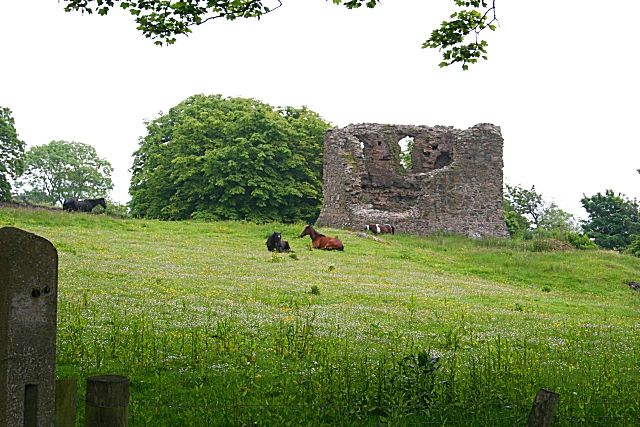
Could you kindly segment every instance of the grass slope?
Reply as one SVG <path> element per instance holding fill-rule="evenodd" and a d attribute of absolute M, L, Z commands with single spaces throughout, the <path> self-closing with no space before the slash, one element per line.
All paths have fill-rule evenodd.
<path fill-rule="evenodd" d="M 308 250 L 310 240 L 297 238 L 304 225 L 256 224 L 237 222 L 167 222 L 115 219 L 97 215 L 0 208 L 0 226 L 12 225 L 51 239 L 59 253 L 58 376 L 83 379 L 94 374 L 117 373 L 131 377 L 131 425 L 361 425 L 522 424 L 538 389 L 544 386 L 562 394 L 555 425 L 631 425 L 640 418 L 640 325 L 640 293 L 630 290 L 625 282 L 640 279 L 640 259 L 605 251 L 538 252 L 534 242 L 520 243 L 503 240 L 472 240 L 455 236 L 421 237 L 399 234 L 375 241 L 344 230 L 320 230 L 326 234 L 339 236 L 345 244 L 345 253 Z M 264 244 L 268 233 L 278 230 L 289 241 L 296 254 L 270 254 Z"/>

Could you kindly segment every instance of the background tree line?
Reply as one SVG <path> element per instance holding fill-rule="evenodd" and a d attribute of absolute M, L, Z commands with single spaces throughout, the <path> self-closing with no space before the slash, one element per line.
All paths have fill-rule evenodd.
<path fill-rule="evenodd" d="M 322 164 L 323 134 L 331 126 L 316 113 L 306 108 L 283 107 L 277 108 L 253 99 L 195 95 L 185 100 L 157 118 L 146 123 L 147 135 L 141 139 L 133 160 L 129 208 L 132 215 L 166 220 L 207 219 L 292 222 L 297 221 L 313 222 L 318 216 L 322 202 Z M 107 160 L 101 159 L 91 145 L 77 142 L 55 141 L 25 150 L 25 144 L 18 136 L 11 110 L 0 106 L 0 201 L 16 198 L 34 203 L 58 205 L 66 198 L 104 197 L 112 188 L 111 174 L 113 169 Z M 597 247 L 627 252 L 640 256 L 640 206 L 637 201 L 608 189 L 592 196 L 583 196 L 581 202 L 589 217 L 581 222 L 543 197 L 533 186 L 529 189 L 519 186 L 505 185 L 503 207 L 506 225 L 512 238 L 527 239 L 543 238 L 566 242 L 577 248 Z M 125 214 L 125 207 L 110 203 L 118 214 Z"/>
<path fill-rule="evenodd" d="M 529 239 L 539 237 L 550 237 L 566 241 L 576 248 L 585 249 L 595 247 L 624 251 L 640 257 L 640 206 L 636 200 L 610 190 L 590 196 L 583 195 L 581 203 L 588 215 L 587 220 L 579 221 L 572 215 L 562 210 L 554 203 L 545 201 L 542 195 L 537 192 L 534 185 L 529 189 L 518 186 L 505 185 L 503 207 L 506 224 L 511 237 Z"/>
<path fill-rule="evenodd" d="M 35 204 L 54 205 L 61 205 L 64 199 L 79 198 L 106 197 L 113 186 L 111 175 L 113 169 L 108 161 L 99 157 L 94 147 L 85 143 L 62 141 L 53 141 L 44 145 L 34 146 L 26 150 L 26 145 L 18 136 L 11 110 L 5 107 L 0 107 L 0 201 L 8 201 L 14 198 Z"/>

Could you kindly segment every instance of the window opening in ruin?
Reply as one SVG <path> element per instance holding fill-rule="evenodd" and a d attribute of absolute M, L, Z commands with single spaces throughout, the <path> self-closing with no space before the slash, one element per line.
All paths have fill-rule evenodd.
<path fill-rule="evenodd" d="M 400 164 L 406 171 L 410 171 L 412 168 L 412 152 L 414 144 L 414 138 L 409 136 L 405 136 L 407 137 L 402 138 L 398 143 L 400 147 Z"/>
<path fill-rule="evenodd" d="M 434 165 L 436 169 L 442 168 L 451 164 L 452 163 L 452 159 L 450 153 L 446 152 L 442 152 L 436 159 L 435 161 L 435 165 Z"/>

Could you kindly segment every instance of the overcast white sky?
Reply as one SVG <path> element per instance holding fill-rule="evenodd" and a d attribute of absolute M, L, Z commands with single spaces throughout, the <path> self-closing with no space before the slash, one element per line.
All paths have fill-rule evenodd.
<path fill-rule="evenodd" d="M 0 0 L 0 105 L 12 109 L 19 135 L 30 147 L 59 139 L 89 143 L 114 166 L 114 200 L 127 201 L 132 155 L 145 131 L 143 120 L 156 117 L 189 96 L 198 93 L 255 98 L 275 106 L 307 106 L 337 126 L 365 122 L 397 124 L 451 125 L 463 129 L 485 121 L 501 126 L 504 139 L 505 180 L 509 183 L 535 187 L 538 191 L 567 211 L 584 217 L 579 198 L 609 189 L 640 199 L 640 145 L 639 136 L 640 69 L 638 19 L 640 8 L 639 0 L 539 0 L 532 2 L 497 0 L 499 28 L 489 39 L 489 60 L 462 72 L 459 67 L 439 69 L 440 53 L 419 46 L 452 10 L 451 0 L 386 0 L 376 9 L 349 11 L 324 0 L 284 0 L 283 7 L 259 20 L 214 21 L 194 29 L 192 36 L 179 38 L 174 46 L 159 48 L 137 31 L 130 15 L 119 11 L 104 17 L 65 13 L 57 0 Z"/>

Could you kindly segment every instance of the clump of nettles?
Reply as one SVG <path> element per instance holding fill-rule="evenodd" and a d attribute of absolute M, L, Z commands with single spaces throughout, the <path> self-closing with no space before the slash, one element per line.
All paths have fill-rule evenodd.
<path fill-rule="evenodd" d="M 543 286 L 542 289 L 543 292 L 551 292 L 551 288 L 548 286 Z"/>
<path fill-rule="evenodd" d="M 320 293 L 319 287 L 316 285 L 312 285 L 311 288 L 311 294 L 315 295 L 319 295 Z"/>

